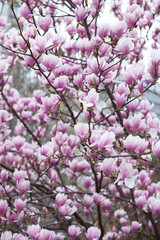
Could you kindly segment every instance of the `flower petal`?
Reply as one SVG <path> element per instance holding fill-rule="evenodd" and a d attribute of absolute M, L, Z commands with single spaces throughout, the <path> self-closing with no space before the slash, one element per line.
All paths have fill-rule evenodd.
<path fill-rule="evenodd" d="M 132 178 L 125 178 L 125 182 L 124 180 L 126 186 L 131 189 L 133 188 L 135 184 L 135 180 L 134 177 L 130 177 Z"/>

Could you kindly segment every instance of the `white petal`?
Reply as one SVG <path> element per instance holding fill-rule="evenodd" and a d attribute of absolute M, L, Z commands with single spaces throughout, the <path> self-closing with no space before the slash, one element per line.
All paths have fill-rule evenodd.
<path fill-rule="evenodd" d="M 95 105 L 92 103 L 88 103 L 87 102 L 86 107 L 93 107 Z"/>
<path fill-rule="evenodd" d="M 127 185 L 127 187 L 132 189 L 133 188 L 135 184 L 135 180 L 133 176 L 132 178 L 125 178 L 125 182 L 124 180 L 126 187 Z"/>
<path fill-rule="evenodd" d="M 77 210 L 77 207 L 74 206 L 71 208 L 71 212 L 69 214 L 70 216 L 74 214 Z"/>
<path fill-rule="evenodd" d="M 121 177 L 121 173 L 119 173 L 117 178 L 115 182 L 113 183 L 115 184 L 120 181 Z"/>
<path fill-rule="evenodd" d="M 153 138 L 155 138 L 157 135 L 157 129 L 153 128 L 152 127 L 149 131 L 150 136 Z"/>

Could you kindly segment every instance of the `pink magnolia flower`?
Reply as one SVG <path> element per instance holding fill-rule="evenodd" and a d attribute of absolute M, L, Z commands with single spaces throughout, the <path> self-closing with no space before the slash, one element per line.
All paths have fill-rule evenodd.
<path fill-rule="evenodd" d="M 75 206 L 71 207 L 67 204 L 64 205 L 59 208 L 60 215 L 61 214 L 64 218 L 66 216 L 70 216 L 74 214 L 77 210 L 77 208 Z"/>
<path fill-rule="evenodd" d="M 54 137 L 56 135 L 57 131 L 57 127 L 58 126 L 54 125 L 51 130 L 50 133 L 51 137 Z"/>
<path fill-rule="evenodd" d="M 97 62 L 97 59 L 92 57 L 93 58 L 89 58 L 87 62 L 88 66 L 88 68 L 89 68 L 91 72 L 90 73 L 98 74 L 100 71 L 105 71 L 103 70 L 107 69 L 108 65 L 106 62 L 105 58 L 99 58 Z"/>
<path fill-rule="evenodd" d="M 129 96 L 130 91 L 128 87 L 125 83 L 120 83 L 119 85 L 115 87 L 115 91 L 120 94 L 120 95 L 124 93 L 126 97 L 128 94 Z"/>
<path fill-rule="evenodd" d="M 19 151 L 22 146 L 24 145 L 25 141 L 25 139 L 24 138 L 20 136 L 17 136 L 13 138 L 13 142 L 16 149 Z"/>
<path fill-rule="evenodd" d="M 7 153 L 6 158 L 7 163 L 10 165 L 12 165 L 13 161 L 14 161 L 14 157 L 13 153 L 9 153 L 11 152 Z"/>
<path fill-rule="evenodd" d="M 47 114 L 58 106 L 60 102 L 59 98 L 56 94 L 52 94 L 50 97 L 46 96 L 42 99 L 42 108 L 46 114 Z"/>
<path fill-rule="evenodd" d="M 96 192 L 94 192 L 93 196 L 93 200 L 96 205 L 99 204 L 101 203 L 99 202 L 101 202 L 103 198 L 102 195 Z"/>
<path fill-rule="evenodd" d="M 33 95 L 33 96 L 36 100 L 38 103 L 42 103 L 42 100 L 40 100 L 44 97 L 45 93 L 41 90 L 40 89 L 38 90 L 34 90 Z"/>
<path fill-rule="evenodd" d="M 127 96 L 125 96 L 125 93 L 121 94 L 120 95 L 117 91 L 115 94 L 114 92 L 114 98 L 118 106 L 118 107 L 122 108 L 123 107 L 127 100 Z"/>
<path fill-rule="evenodd" d="M 4 217 L 6 213 L 8 208 L 8 204 L 6 200 L 4 200 L 0 199 L 0 216 L 3 216 Z"/>
<path fill-rule="evenodd" d="M 21 36 L 18 36 L 17 39 L 17 43 L 21 49 L 25 49 L 27 46 L 27 44 Z"/>
<path fill-rule="evenodd" d="M 138 150 L 137 148 L 135 152 L 139 154 L 140 155 L 142 155 L 146 150 L 147 152 L 147 150 L 149 143 L 149 142 L 144 139 L 142 139 L 139 147 L 138 146 Z"/>
<path fill-rule="evenodd" d="M 28 38 L 35 39 L 37 35 L 37 30 L 35 26 L 33 25 L 27 25 L 26 28 L 26 32 L 27 36 L 26 37 Z"/>
<path fill-rule="evenodd" d="M 139 130 L 141 126 L 142 121 L 143 123 L 142 116 L 141 114 L 136 114 L 132 117 L 127 118 L 129 119 L 124 119 L 123 122 L 124 125 L 127 130 L 131 130 L 131 131 L 135 132 Z"/>
<path fill-rule="evenodd" d="M 28 237 L 26 237 L 21 234 L 16 233 L 14 234 L 13 235 L 13 239 L 11 240 L 28 240 Z"/>
<path fill-rule="evenodd" d="M 79 101 L 83 103 L 84 110 L 87 110 L 89 108 L 95 108 L 100 111 L 103 110 L 101 109 L 106 107 L 106 105 L 103 101 L 99 101 L 99 95 L 93 87 L 88 93 L 88 95 L 82 100 Z"/>
<path fill-rule="evenodd" d="M 159 141 L 154 145 L 152 146 L 152 150 L 154 154 L 156 157 L 160 157 L 160 141 Z"/>
<path fill-rule="evenodd" d="M 6 74 L 7 68 L 8 70 L 9 65 L 5 59 L 0 59 L 0 76 L 2 76 L 5 72 Z M 2 111 L 2 110 L 1 109 L 1 111 Z M 4 110 L 3 109 L 3 111 L 4 111 Z"/>
<path fill-rule="evenodd" d="M 130 227 L 128 226 L 122 226 L 121 228 L 123 233 L 124 232 L 126 234 L 128 234 L 130 231 Z"/>
<path fill-rule="evenodd" d="M 78 74 L 74 76 L 74 81 L 73 81 L 75 85 L 79 87 L 80 89 L 83 85 L 83 78 L 81 74 Z"/>
<path fill-rule="evenodd" d="M 34 240 L 38 239 L 35 237 L 40 233 L 41 229 L 40 225 L 38 224 L 36 225 L 32 225 L 28 226 L 27 232 L 30 238 L 32 238 Z"/>
<path fill-rule="evenodd" d="M 56 55 L 48 54 L 50 55 L 44 55 L 42 60 L 42 64 L 45 66 L 48 71 L 52 71 L 56 68 L 59 63 L 59 61 L 58 57 L 54 56 Z"/>
<path fill-rule="evenodd" d="M 102 170 L 106 176 L 108 176 L 115 170 L 116 166 L 116 160 L 112 158 L 107 158 L 103 160 L 102 167 L 101 165 Z"/>
<path fill-rule="evenodd" d="M 113 34 L 116 34 L 116 36 L 121 37 L 126 30 L 126 23 L 123 21 L 118 21 L 112 26 L 111 31 L 115 33 Z"/>
<path fill-rule="evenodd" d="M 23 210 L 26 205 L 26 201 L 21 200 L 23 199 L 17 198 L 19 199 L 15 199 L 15 203 L 14 204 L 17 211 L 20 212 Z"/>
<path fill-rule="evenodd" d="M 47 32 L 50 27 L 52 23 L 52 18 L 48 15 L 47 15 L 44 17 L 40 16 L 38 19 L 38 24 L 41 29 L 46 32 Z"/>
<path fill-rule="evenodd" d="M 154 216 L 160 213 L 160 199 L 158 198 L 156 198 L 152 196 L 148 198 L 148 200 L 147 204 L 150 209 L 151 209 L 153 216 Z"/>
<path fill-rule="evenodd" d="M 74 135 L 70 135 L 68 139 L 68 144 L 71 149 L 72 149 L 76 146 L 79 146 L 79 138 L 78 137 Z"/>
<path fill-rule="evenodd" d="M 91 177 L 84 176 L 83 179 L 83 184 L 85 188 L 88 188 L 92 185 L 93 181 Z"/>
<path fill-rule="evenodd" d="M 159 133 L 160 127 L 160 120 L 156 117 L 149 116 L 147 119 L 147 124 L 150 136 L 153 138 L 156 138 L 158 131 Z"/>
<path fill-rule="evenodd" d="M 129 68 L 127 68 L 127 70 L 124 76 L 124 81 L 129 85 L 130 85 L 136 82 L 137 81 L 136 77 L 134 73 L 134 69 L 131 67 Z"/>
<path fill-rule="evenodd" d="M 99 69 L 99 68 L 96 58 L 92 58 L 88 60 L 88 66 L 92 73 L 97 74 L 98 74 L 100 70 Z"/>
<path fill-rule="evenodd" d="M 109 54 L 111 51 L 111 46 L 106 44 L 102 43 L 100 47 L 99 48 L 99 56 L 102 57 L 106 56 L 107 52 Z"/>
<path fill-rule="evenodd" d="M 3 28 L 4 28 L 7 20 L 4 16 L 0 16 L 0 27 Z"/>
<path fill-rule="evenodd" d="M 76 34 L 77 31 L 75 26 L 73 24 L 69 24 L 66 28 L 66 31 L 70 34 L 68 35 L 72 35 Z"/>
<path fill-rule="evenodd" d="M 95 74 L 91 74 L 86 76 L 86 81 L 89 88 L 92 88 L 94 85 L 95 87 L 99 84 L 99 80 L 98 76 L 95 75 Z"/>
<path fill-rule="evenodd" d="M 35 59 L 31 56 L 25 56 L 24 61 L 25 61 L 25 65 L 31 67 L 33 67 L 35 64 Z"/>
<path fill-rule="evenodd" d="M 11 120 L 12 119 L 12 115 L 5 110 L 0 110 L 0 123 L 3 123 Z"/>
<path fill-rule="evenodd" d="M 127 38 L 123 38 L 125 37 L 121 38 L 120 39 L 118 42 L 117 46 L 117 50 L 123 54 L 126 55 L 132 50 L 134 49 L 134 44 L 131 39 Z"/>
<path fill-rule="evenodd" d="M 67 196 L 62 193 L 58 193 L 56 196 L 55 201 L 58 207 L 59 207 L 63 206 L 66 202 L 67 200 Z"/>
<path fill-rule="evenodd" d="M 1 236 L 1 240 L 12 240 L 12 235 L 11 231 L 6 231 L 2 233 Z"/>
<path fill-rule="evenodd" d="M 102 199 L 101 204 L 100 206 L 103 211 L 110 210 L 112 204 L 110 199 Z"/>
<path fill-rule="evenodd" d="M 78 162 L 77 170 L 80 172 L 82 172 L 89 169 L 90 168 L 90 164 L 85 160 L 81 160 L 83 161 Z"/>
<path fill-rule="evenodd" d="M 67 136 L 68 138 L 67 134 L 63 134 L 60 132 L 58 133 L 57 133 L 54 139 L 54 140 L 57 145 L 58 146 L 62 146 L 67 140 Z"/>
<path fill-rule="evenodd" d="M 72 240 L 76 239 L 76 237 L 80 235 L 81 231 L 80 228 L 75 226 L 76 225 L 71 225 L 70 227 L 69 225 L 68 232 L 68 233 L 71 239 L 74 239 Z"/>
<path fill-rule="evenodd" d="M 23 150 L 24 156 L 28 159 L 32 157 L 30 156 L 32 156 L 34 152 L 33 153 L 33 149 L 29 148 L 23 148 Z"/>
<path fill-rule="evenodd" d="M 99 228 L 93 226 L 93 227 L 88 228 L 87 233 L 86 235 L 89 240 L 98 240 L 101 234 L 101 232 Z"/>
<path fill-rule="evenodd" d="M 137 22 L 138 21 L 140 17 L 142 17 L 143 12 L 141 7 L 140 6 L 136 4 L 134 4 L 130 5 L 127 9 L 127 11 L 125 15 L 125 20 L 129 28 L 130 28 L 134 27 Z"/>
<path fill-rule="evenodd" d="M 143 154 L 146 149 L 147 149 L 148 145 L 148 141 L 144 141 L 146 140 L 139 137 L 140 136 L 135 136 L 129 135 L 124 141 L 124 146 L 128 151 L 132 152 L 136 152 L 140 154 L 140 155 Z"/>
<path fill-rule="evenodd" d="M 85 38 L 81 39 L 82 38 L 78 39 L 77 47 L 78 47 L 82 52 L 91 53 L 93 46 L 92 48 L 91 42 L 87 39 L 89 38 Z"/>
<path fill-rule="evenodd" d="M 113 132 L 116 136 L 118 136 L 122 134 L 123 134 L 124 130 L 122 126 L 120 124 L 117 124 L 113 125 L 113 127 L 109 127 L 108 130 L 109 132 Z"/>
<path fill-rule="evenodd" d="M 82 123 L 77 123 L 74 127 L 75 132 L 78 137 L 79 137 L 81 141 L 87 141 L 87 139 L 89 132 L 89 128 L 88 124 Z"/>
<path fill-rule="evenodd" d="M 114 216 L 115 221 L 116 220 L 121 218 L 125 216 L 126 215 L 126 211 L 122 209 L 117 209 L 116 211 L 115 209 Z"/>
<path fill-rule="evenodd" d="M 135 180 L 137 176 L 134 175 L 134 171 L 133 167 L 131 163 L 127 163 L 123 162 L 120 165 L 120 172 L 116 181 L 114 182 L 117 183 L 118 181 L 118 184 L 121 184 L 121 181 L 119 180 L 123 180 L 125 184 L 128 188 L 133 188 L 135 184 Z"/>
<path fill-rule="evenodd" d="M 53 150 L 50 145 L 46 143 L 47 144 L 42 145 L 40 149 L 40 154 L 43 156 L 49 157 L 53 154 Z"/>
<path fill-rule="evenodd" d="M 110 149 L 113 145 L 114 140 L 115 142 L 115 134 L 112 132 L 105 131 L 100 137 L 101 138 L 97 141 L 98 147 L 100 150 L 105 150 L 103 149 L 107 150 L 111 150 Z"/>
<path fill-rule="evenodd" d="M 98 28 L 97 32 L 98 36 L 102 39 L 106 37 L 107 37 L 108 34 L 110 30 L 109 24 L 102 24 L 104 25 L 100 25 Z"/>
<path fill-rule="evenodd" d="M 63 92 L 66 88 L 67 90 L 67 87 L 69 83 L 68 77 L 66 76 L 61 76 L 59 77 L 54 80 L 54 84 L 53 84 L 56 89 L 58 92 Z"/>
<path fill-rule="evenodd" d="M 133 232 L 137 232 L 137 231 L 142 225 L 142 224 L 136 221 L 132 221 L 131 228 L 131 229 Z"/>
<path fill-rule="evenodd" d="M 83 103 L 84 108 L 86 109 L 91 107 L 92 109 L 95 105 L 95 102 L 98 101 L 99 97 L 95 89 L 91 89 L 88 93 L 88 94 L 84 99 L 84 101 L 79 100 Z"/>
<path fill-rule="evenodd" d="M 86 217 L 90 216 L 90 211 L 88 209 L 84 209 L 84 213 Z"/>
<path fill-rule="evenodd" d="M 125 14 L 125 20 L 129 28 L 130 28 L 134 27 L 138 19 L 137 15 L 135 14 L 137 13 L 131 13 L 129 12 Z"/>
<path fill-rule="evenodd" d="M 75 172 L 78 170 L 78 161 L 79 160 L 75 159 L 71 162 L 70 160 L 69 162 L 69 166 L 72 171 Z"/>
<path fill-rule="evenodd" d="M 143 99 L 140 103 L 140 108 L 142 113 L 147 114 L 154 106 L 153 102 L 151 105 L 150 103 L 146 98 L 144 101 Z"/>
<path fill-rule="evenodd" d="M 93 36 L 90 41 L 91 45 L 93 48 L 100 45 L 102 41 L 100 37 L 98 36 Z M 101 59 L 100 57 L 99 61 Z M 103 58 L 102 57 L 102 59 L 103 59 Z"/>
<path fill-rule="evenodd" d="M 57 129 L 64 134 L 69 128 L 70 126 L 70 124 L 66 124 L 61 121 L 59 121 L 58 124 Z"/>
<path fill-rule="evenodd" d="M 39 53 L 43 53 L 46 47 L 47 43 L 47 41 L 45 37 L 44 36 L 40 36 L 38 34 L 33 42 L 34 47 L 35 45 L 35 50 Z M 44 56 L 46 56 L 45 54 Z"/>
<path fill-rule="evenodd" d="M 10 209 L 9 208 L 6 214 L 6 218 L 7 218 L 9 222 L 13 222 L 17 221 L 18 217 L 17 213 L 13 211 Z"/>
<path fill-rule="evenodd" d="M 145 196 L 139 196 L 139 197 L 135 199 L 135 202 L 139 209 L 140 208 L 144 208 L 142 207 L 146 204 L 146 200 L 147 201 Z"/>
<path fill-rule="evenodd" d="M 147 186 L 148 184 L 148 179 L 147 181 L 148 177 L 148 173 L 144 170 L 142 170 L 139 174 L 139 178 L 141 182 L 143 185 L 143 186 Z"/>
<path fill-rule="evenodd" d="M 18 180 L 16 184 L 17 189 L 21 195 L 25 194 L 26 192 L 30 187 L 30 181 L 22 179 L 18 182 Z"/>
<path fill-rule="evenodd" d="M 115 233 L 117 232 L 112 231 L 108 231 L 106 235 L 105 233 L 104 240 L 108 240 L 116 238 L 119 234 Z"/>
<path fill-rule="evenodd" d="M 144 89 L 144 86 L 143 81 L 138 80 L 138 82 L 137 87 L 140 93 L 142 93 Z"/>
<path fill-rule="evenodd" d="M 26 4 L 27 3 L 23 3 L 21 6 L 20 11 L 20 15 L 26 19 L 29 19 L 31 15 L 31 12 L 29 8 Z"/>
<path fill-rule="evenodd" d="M 130 102 L 127 106 L 132 113 L 136 111 L 139 105 L 139 101 L 137 97 L 136 99 Z"/>
<path fill-rule="evenodd" d="M 87 208 L 89 208 L 93 202 L 93 198 L 90 196 L 86 194 L 84 196 L 83 203 L 84 201 L 84 206 Z"/>
<path fill-rule="evenodd" d="M 158 66 L 160 62 L 160 49 L 152 49 L 151 58 L 153 60 L 151 60 L 154 67 Z"/>
<path fill-rule="evenodd" d="M 16 169 L 13 174 L 13 178 L 15 182 L 22 180 L 20 179 L 25 179 L 26 177 L 26 171 L 20 170 L 20 171 Z M 11 155 L 11 157 L 12 157 L 12 156 Z"/>
<path fill-rule="evenodd" d="M 35 239 L 40 240 L 55 240 L 56 239 L 56 235 L 55 234 L 53 231 L 50 231 L 46 229 L 41 229 L 40 233 L 37 233 L 37 238 Z"/>
<path fill-rule="evenodd" d="M 134 77 L 135 75 L 136 80 L 142 80 L 143 75 L 144 77 L 144 72 L 145 66 L 143 62 L 141 61 L 137 62 L 139 63 L 134 63 L 132 66 Z"/>
<path fill-rule="evenodd" d="M 4 168 L 0 173 L 1 183 L 2 181 L 2 183 L 6 181 L 8 177 L 8 173 Z"/>
<path fill-rule="evenodd" d="M 86 17 L 89 11 L 89 9 L 81 7 L 75 10 L 75 15 L 78 22 L 79 22 L 83 21 Z"/>
<path fill-rule="evenodd" d="M 38 52 L 35 48 L 31 48 L 32 52 L 32 55 L 30 55 L 30 52 L 29 49 L 26 53 L 31 56 L 26 56 L 24 57 L 25 65 L 30 66 L 30 67 L 34 66 L 35 62 L 35 58 L 36 60 L 39 56 L 39 53 Z"/>
<path fill-rule="evenodd" d="M 21 115 L 22 117 L 23 118 L 27 121 L 29 121 L 32 116 L 32 112 L 30 111 L 22 111 Z"/>

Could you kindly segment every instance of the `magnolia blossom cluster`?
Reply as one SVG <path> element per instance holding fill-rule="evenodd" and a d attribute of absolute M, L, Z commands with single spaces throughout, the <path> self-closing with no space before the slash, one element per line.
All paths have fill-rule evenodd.
<path fill-rule="evenodd" d="M 124 8 L 125 1 L 111 1 L 110 10 L 117 22 L 113 25 L 107 18 L 106 10 L 107 6 L 105 0 L 75 0 L 57 1 L 43 0 L 39 1 L 31 0 L 11 1 L 3 0 L 4 5 L 10 4 L 9 10 L 14 18 L 14 27 L 10 27 L 10 19 L 0 16 L 0 44 L 2 52 L 0 56 L 0 231 L 2 240 L 55 240 L 72 239 L 104 240 L 137 239 L 160 239 L 160 184 L 158 164 L 160 160 L 160 121 L 153 109 L 153 104 L 148 101 L 145 94 L 147 90 L 158 82 L 160 75 L 159 29 L 157 25 L 160 6 L 160 1 L 148 1 L 130 0 Z M 37 82 L 38 87 L 29 93 L 22 94 L 21 89 L 16 89 L 14 70 L 18 66 L 30 73 Z M 151 52 L 147 64 L 145 59 L 146 50 Z M 32 85 L 32 80 L 23 75 L 27 83 Z M 105 13 L 104 24 L 100 20 Z"/>

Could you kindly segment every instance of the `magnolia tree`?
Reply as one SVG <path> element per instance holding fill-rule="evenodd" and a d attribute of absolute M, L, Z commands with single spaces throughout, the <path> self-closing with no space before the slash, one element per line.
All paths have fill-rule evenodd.
<path fill-rule="evenodd" d="M 10 19 L 0 18 L 0 43 L 2 53 L 0 59 L 0 194 L 0 228 L 2 240 L 36 240 L 87 239 L 91 240 L 132 239 L 160 239 L 160 182 L 153 176 L 157 170 L 154 163 L 160 159 L 160 121 L 152 110 L 153 106 L 145 97 L 145 92 L 158 82 L 160 73 L 160 31 L 156 24 L 160 10 L 160 0 L 130 0 L 126 6 L 127 1 L 111 1 L 111 6 L 107 6 L 105 0 L 22 0 L 18 2 L 2 0 L 2 4 L 8 4 L 16 23 L 16 28 L 8 29 Z M 39 89 L 35 89 L 32 95 L 21 96 L 19 89 L 14 88 L 12 72 L 17 63 L 37 77 L 39 84 Z M 116 21 L 115 25 L 109 22 L 108 17 L 104 10 L 110 7 Z M 149 51 L 149 59 L 143 57 Z"/>

